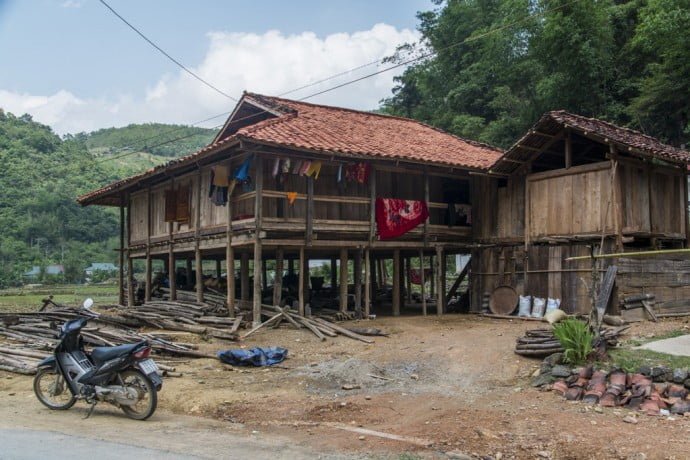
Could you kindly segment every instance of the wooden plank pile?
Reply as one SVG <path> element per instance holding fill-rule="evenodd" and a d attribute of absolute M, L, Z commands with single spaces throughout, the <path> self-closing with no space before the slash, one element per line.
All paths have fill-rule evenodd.
<path fill-rule="evenodd" d="M 536 329 L 532 330 L 528 330 L 523 337 L 519 337 L 516 344 L 515 353 L 524 356 L 542 358 L 555 353 L 562 353 L 564 350 L 557 338 L 554 336 L 553 329 Z M 602 328 L 600 337 L 604 338 L 609 346 L 615 346 L 617 342 L 617 338 L 621 333 L 629 328 L 629 326 L 614 328 Z"/>
<path fill-rule="evenodd" d="M 284 308 L 278 306 L 262 305 L 262 316 L 268 317 L 268 319 L 250 330 L 241 337 L 243 339 L 266 327 L 270 327 L 277 328 L 283 321 L 298 329 L 306 329 L 310 331 L 318 338 L 323 341 L 327 340 L 327 337 L 335 337 L 341 335 L 367 343 L 373 343 L 374 341 L 361 334 L 352 331 L 320 317 L 304 317 L 300 316 L 293 310 L 286 307 Z"/>
<path fill-rule="evenodd" d="M 651 293 L 629 295 L 622 298 L 620 304 L 622 318 L 629 322 L 648 320 L 656 321 L 660 318 L 665 318 L 683 316 L 690 316 L 690 300 L 685 299 L 679 300 L 671 300 L 663 302 L 658 302 L 655 294 Z"/>
<path fill-rule="evenodd" d="M 119 317 L 129 320 L 129 324 L 135 327 L 148 327 L 173 331 L 182 331 L 227 340 L 237 340 L 238 336 L 237 331 L 241 327 L 243 318 L 242 314 L 234 318 L 226 316 L 216 316 L 217 308 L 211 305 L 205 304 L 201 305 L 184 301 L 169 301 L 155 300 L 138 306 L 116 310 Z"/>
<path fill-rule="evenodd" d="M 147 340 L 155 351 L 175 356 L 198 358 L 215 358 L 215 356 L 197 352 L 192 345 L 175 343 L 165 340 L 153 334 L 139 333 L 131 329 L 131 322 L 125 318 L 114 315 L 101 315 L 88 311 L 69 308 L 60 308 L 53 310 L 29 313 L 0 314 L 0 337 L 4 338 L 6 343 L 0 346 L 0 369 L 25 374 L 34 374 L 37 362 L 50 354 L 58 342 L 59 326 L 66 321 L 82 317 L 89 318 L 89 323 L 82 331 L 83 341 L 90 346 L 113 346 Z"/>

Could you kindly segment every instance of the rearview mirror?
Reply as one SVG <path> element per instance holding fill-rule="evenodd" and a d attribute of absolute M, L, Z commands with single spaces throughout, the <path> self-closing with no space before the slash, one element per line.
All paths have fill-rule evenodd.
<path fill-rule="evenodd" d="M 87 298 L 83 303 L 83 308 L 88 310 L 92 307 L 94 303 L 93 299 L 89 298 Z"/>

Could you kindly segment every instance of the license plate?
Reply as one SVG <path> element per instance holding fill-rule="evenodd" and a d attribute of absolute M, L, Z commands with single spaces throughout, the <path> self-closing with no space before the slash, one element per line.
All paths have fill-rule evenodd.
<path fill-rule="evenodd" d="M 151 359 L 147 359 L 142 361 L 138 362 L 138 365 L 143 372 L 148 375 L 149 374 L 155 373 L 158 371 L 158 367 L 155 362 Z"/>

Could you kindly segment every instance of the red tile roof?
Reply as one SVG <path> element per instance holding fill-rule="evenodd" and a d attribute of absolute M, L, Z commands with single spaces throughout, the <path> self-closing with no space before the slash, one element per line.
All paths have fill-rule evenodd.
<path fill-rule="evenodd" d="M 556 135 L 566 127 L 585 136 L 603 143 L 610 143 L 618 146 L 620 151 L 632 153 L 642 157 L 655 158 L 678 164 L 683 164 L 690 161 L 690 152 L 663 143 L 655 138 L 635 130 L 615 125 L 605 121 L 574 114 L 561 110 L 546 112 L 529 131 L 499 158 L 491 168 L 492 172 L 507 174 L 514 172 L 521 164 L 534 155 L 534 150 L 543 147 L 548 141 L 539 133 L 545 133 L 549 135 Z"/>
<path fill-rule="evenodd" d="M 252 102 L 275 112 L 278 116 L 241 128 L 237 132 L 185 157 L 181 157 L 132 177 L 118 181 L 79 197 L 77 201 L 83 205 L 94 204 L 119 204 L 119 198 L 116 194 L 146 179 L 196 162 L 242 140 L 321 153 L 417 162 L 479 170 L 486 170 L 503 154 L 500 149 L 479 142 L 463 139 L 414 120 L 342 108 L 313 104 L 246 92 L 239 104 Z"/>
<path fill-rule="evenodd" d="M 264 121 L 241 129 L 235 134 L 239 137 L 256 141 L 321 152 L 359 155 L 431 163 L 482 170 L 488 169 L 503 152 L 499 149 L 479 142 L 463 139 L 414 120 L 342 108 L 314 104 L 247 93 L 244 98 L 283 113 L 280 117 Z"/>

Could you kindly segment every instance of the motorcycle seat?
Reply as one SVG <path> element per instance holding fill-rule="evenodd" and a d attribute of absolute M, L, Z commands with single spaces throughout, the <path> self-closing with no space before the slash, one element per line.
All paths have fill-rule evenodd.
<path fill-rule="evenodd" d="M 121 346 L 109 347 L 96 347 L 92 349 L 91 356 L 94 361 L 100 363 L 122 356 L 130 354 L 135 350 L 141 347 L 147 343 L 144 341 L 138 343 L 119 345 Z"/>

